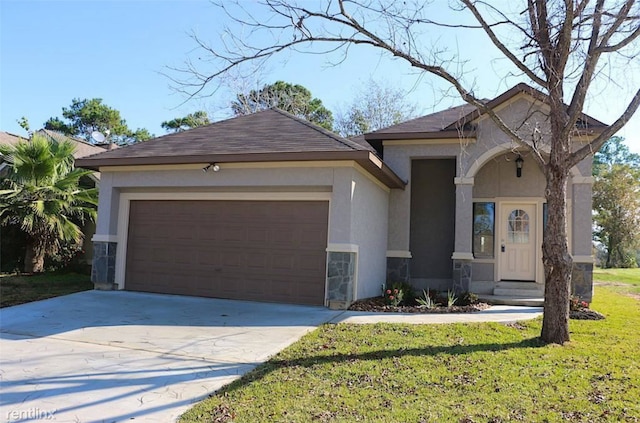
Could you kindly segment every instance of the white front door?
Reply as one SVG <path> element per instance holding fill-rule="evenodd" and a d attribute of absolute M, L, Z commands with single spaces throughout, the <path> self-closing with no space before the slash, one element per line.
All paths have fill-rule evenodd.
<path fill-rule="evenodd" d="M 510 280 L 531 281 L 535 280 L 536 248 L 536 204 L 520 204 L 504 203 L 502 209 L 500 222 L 501 226 L 500 264 L 501 280 Z"/>

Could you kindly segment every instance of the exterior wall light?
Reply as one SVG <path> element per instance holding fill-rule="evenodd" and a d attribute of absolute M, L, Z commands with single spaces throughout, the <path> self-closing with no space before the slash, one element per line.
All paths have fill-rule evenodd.
<path fill-rule="evenodd" d="M 217 172 L 220 170 L 220 166 L 218 164 L 214 163 L 211 163 L 206 166 L 202 168 L 202 171 L 206 173 L 207 173 L 209 169 L 211 169 L 215 172 Z"/>
<path fill-rule="evenodd" d="M 515 161 L 516 165 L 516 175 L 519 179 L 522 175 L 522 170 L 524 161 L 522 157 L 519 154 Z"/>

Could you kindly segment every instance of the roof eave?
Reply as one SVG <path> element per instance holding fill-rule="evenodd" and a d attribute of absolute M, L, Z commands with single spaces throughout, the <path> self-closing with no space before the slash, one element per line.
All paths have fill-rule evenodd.
<path fill-rule="evenodd" d="M 373 133 L 365 135 L 365 141 L 386 140 L 394 140 L 417 139 L 446 139 L 469 138 L 473 138 L 477 135 L 475 130 L 441 130 L 443 131 L 427 132 L 413 132 L 391 133 Z"/>
<path fill-rule="evenodd" d="M 101 158 L 97 156 L 93 158 L 84 158 L 76 159 L 75 165 L 82 168 L 99 171 L 101 167 L 118 166 L 187 164 L 206 163 L 233 163 L 299 161 L 332 161 L 351 160 L 355 161 L 389 188 L 397 188 L 404 189 L 405 183 L 385 164 L 373 153 L 367 150 L 354 151 L 302 152 L 218 154 L 186 156 L 135 157 L 117 158 Z"/>

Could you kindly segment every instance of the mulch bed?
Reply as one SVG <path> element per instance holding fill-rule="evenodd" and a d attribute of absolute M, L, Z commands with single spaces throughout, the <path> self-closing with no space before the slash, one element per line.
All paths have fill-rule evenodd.
<path fill-rule="evenodd" d="M 453 307 L 439 306 L 436 308 L 428 309 L 425 307 L 417 305 L 413 306 L 393 306 L 385 304 L 384 298 L 380 297 L 374 297 L 366 299 L 360 300 L 353 303 L 348 309 L 354 311 L 382 312 L 436 314 L 453 313 L 466 313 L 482 311 L 490 307 L 490 305 L 485 303 L 478 303 L 465 306 L 451 306 Z"/>
<path fill-rule="evenodd" d="M 583 309 L 579 310 L 574 310 L 570 311 L 570 319 L 581 320 L 601 320 L 606 319 L 604 315 L 596 311 L 589 309 Z"/>

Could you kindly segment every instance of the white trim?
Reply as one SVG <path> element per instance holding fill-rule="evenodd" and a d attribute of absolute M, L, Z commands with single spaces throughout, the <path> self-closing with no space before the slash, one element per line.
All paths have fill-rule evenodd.
<path fill-rule="evenodd" d="M 591 264 L 595 263 L 595 261 L 594 256 L 586 255 L 573 255 L 572 258 L 574 263 L 591 263 Z"/>
<path fill-rule="evenodd" d="M 593 184 L 595 179 L 591 176 L 585 176 L 587 177 L 580 176 L 573 176 L 572 179 L 572 184 Z"/>
<path fill-rule="evenodd" d="M 96 242 L 108 242 L 117 243 L 118 239 L 117 235 L 94 234 L 91 240 L 91 241 Z"/>
<path fill-rule="evenodd" d="M 326 249 L 326 252 L 341 252 L 356 253 L 356 255 L 359 251 L 359 246 L 355 244 L 332 243 L 329 243 Z"/>
<path fill-rule="evenodd" d="M 412 258 L 412 255 L 410 251 L 406 250 L 387 250 L 386 255 L 386 257 L 391 258 Z"/>
<path fill-rule="evenodd" d="M 453 252 L 452 257 L 450 257 L 454 260 L 474 260 L 474 257 L 472 253 L 466 252 Z"/>
<path fill-rule="evenodd" d="M 454 180 L 454 184 L 457 185 L 474 185 L 474 177 L 455 177 Z"/>
<path fill-rule="evenodd" d="M 127 240 L 129 221 L 130 201 L 135 200 L 219 200 L 244 201 L 327 201 L 331 200 L 331 192 L 130 192 L 120 193 L 119 208 L 118 212 L 117 239 L 118 247 L 116 251 L 115 282 L 118 289 L 124 289 L 126 270 Z M 331 204 L 329 204 L 329 216 L 331 213 Z M 325 301 L 326 299 L 326 286 L 325 288 Z"/>
<path fill-rule="evenodd" d="M 494 199 L 496 205 L 495 210 L 495 230 L 494 239 L 495 243 L 494 250 L 495 263 L 494 268 L 494 276 L 496 281 L 501 281 L 501 268 L 502 264 L 501 243 L 504 238 L 504 231 L 502 219 L 502 210 L 505 204 L 520 204 L 535 205 L 536 214 L 535 229 L 535 235 L 536 239 L 534 248 L 536 256 L 535 261 L 535 274 L 534 281 L 539 284 L 544 284 L 544 270 L 542 260 L 543 222 L 543 205 L 547 199 L 540 197 L 498 197 Z M 568 237 L 570 238 L 571 221 L 568 216 Z M 569 211 L 570 205 L 569 200 L 567 200 L 567 206 Z"/>
<path fill-rule="evenodd" d="M 477 173 L 488 161 L 501 154 L 518 151 L 518 147 L 512 142 L 507 142 L 493 147 L 486 151 L 476 159 L 474 161 L 467 171 L 464 176 L 468 178 L 473 178 Z M 575 166 L 570 169 L 571 176 L 575 178 L 582 176 L 578 168 Z"/>

